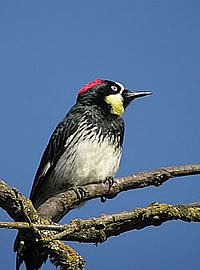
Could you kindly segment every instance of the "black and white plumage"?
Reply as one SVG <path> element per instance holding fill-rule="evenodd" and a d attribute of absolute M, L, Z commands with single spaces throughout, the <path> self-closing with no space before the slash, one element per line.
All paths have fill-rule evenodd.
<path fill-rule="evenodd" d="M 46 149 L 42 159 L 37 173 L 35 179 L 30 198 L 36 208 L 48 198 L 58 193 L 75 186 L 84 185 L 93 182 L 98 182 L 103 181 L 108 177 L 113 177 L 116 173 L 119 166 L 122 148 L 122 144 L 124 132 L 124 124 L 122 118 L 116 115 L 111 116 L 99 110 L 97 106 L 92 106 L 88 108 L 79 105 L 79 108 L 75 105 L 58 126 L 52 136 Z"/>
<path fill-rule="evenodd" d="M 91 183 L 103 182 L 108 178 L 113 178 L 118 170 L 121 156 L 124 133 L 124 123 L 121 117 L 125 109 L 133 99 L 139 97 L 151 94 L 151 92 L 139 91 L 127 91 L 121 83 L 98 79 L 98 80 L 89 83 L 80 90 L 78 95 L 77 102 L 70 110 L 56 128 L 51 137 L 43 155 L 35 177 L 30 197 L 36 209 L 45 201 L 56 194 L 67 190 L 67 189 L 85 185 Z M 20 254 L 18 266 L 24 259 L 28 270 L 38 269 L 43 261 L 38 261 L 31 269 L 30 265 L 35 263 L 27 259 L 24 250 L 24 254 Z"/>

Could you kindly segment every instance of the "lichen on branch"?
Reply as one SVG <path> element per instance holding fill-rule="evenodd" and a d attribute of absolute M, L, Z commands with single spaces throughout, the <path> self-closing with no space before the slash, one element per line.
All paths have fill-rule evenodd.
<path fill-rule="evenodd" d="M 70 247 L 59 240 L 61 240 L 96 243 L 100 243 L 105 241 L 112 236 L 118 235 L 124 232 L 136 229 L 138 230 L 150 226 L 158 226 L 167 221 L 174 220 L 181 220 L 187 222 L 200 222 L 200 202 L 173 206 L 169 204 L 160 203 L 153 203 L 145 208 L 136 208 L 128 212 L 124 212 L 108 215 L 102 215 L 97 218 L 91 218 L 87 220 L 75 219 L 70 224 L 58 225 L 55 221 L 57 222 L 80 202 L 76 194 L 72 189 L 50 198 L 36 210 L 29 199 L 22 195 L 16 188 L 12 188 L 0 179 L 0 207 L 4 209 L 15 222 L 0 222 L 0 228 L 18 229 L 21 237 L 28 245 L 33 246 L 49 255 L 52 262 L 62 270 L 67 269 L 84 269 L 85 261 L 79 254 Z M 111 188 L 105 183 L 84 185 L 85 195 L 82 202 L 99 197 L 112 198 L 121 192 L 132 189 L 148 187 L 152 185 L 158 187 L 169 179 L 181 176 L 200 174 L 200 164 L 190 164 L 179 166 L 167 167 L 139 173 L 124 177 L 116 178 Z"/>

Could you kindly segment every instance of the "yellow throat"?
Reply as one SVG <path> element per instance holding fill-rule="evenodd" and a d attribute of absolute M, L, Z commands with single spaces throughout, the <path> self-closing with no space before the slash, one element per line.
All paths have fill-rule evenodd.
<path fill-rule="evenodd" d="M 122 115 L 124 111 L 123 102 L 123 98 L 121 94 L 119 92 L 118 94 L 112 95 L 107 96 L 105 99 L 106 102 L 111 105 L 111 112 L 114 114 L 116 114 L 120 116 Z"/>

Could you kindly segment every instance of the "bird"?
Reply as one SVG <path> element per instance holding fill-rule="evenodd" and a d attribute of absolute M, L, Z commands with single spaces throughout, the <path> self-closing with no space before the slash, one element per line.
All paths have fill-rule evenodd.
<path fill-rule="evenodd" d="M 150 95 L 151 91 L 133 91 L 127 90 L 123 84 L 119 82 L 102 79 L 97 79 L 88 83 L 79 90 L 76 103 L 69 111 L 55 129 L 51 136 L 40 162 L 32 187 L 30 199 L 37 210 L 46 200 L 55 195 L 70 189 L 74 189 L 79 195 L 78 188 L 91 183 L 99 183 L 114 178 L 119 168 L 122 151 L 125 125 L 122 116 L 126 108 L 134 99 L 145 96 Z M 18 270 L 24 259 L 28 270 L 34 270 L 39 269 L 41 262 L 31 268 L 30 264 L 26 259 L 22 251 L 18 256 Z M 15 245 L 15 252 L 19 248 Z"/>

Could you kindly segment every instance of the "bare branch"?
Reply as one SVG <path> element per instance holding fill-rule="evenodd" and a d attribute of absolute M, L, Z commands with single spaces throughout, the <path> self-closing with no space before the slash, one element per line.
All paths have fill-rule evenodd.
<path fill-rule="evenodd" d="M 30 200 L 26 199 L 16 188 L 12 188 L 0 179 L 0 205 L 16 222 L 12 224 L 7 222 L 0 223 L 0 227 L 17 228 L 20 232 L 20 236 L 30 247 L 34 246 L 39 249 L 44 250 L 50 257 L 53 263 L 63 269 L 84 269 L 85 262 L 81 256 L 68 246 L 59 241 L 58 239 L 75 241 L 96 243 L 105 241 L 109 237 L 120 234 L 126 231 L 143 228 L 152 225 L 157 226 L 169 220 L 178 219 L 188 222 L 193 221 L 200 221 L 200 203 L 195 203 L 184 205 L 170 206 L 172 205 L 154 203 L 146 208 L 138 208 L 128 212 L 122 212 L 117 214 L 107 215 L 103 215 L 98 218 L 93 218 L 86 220 L 74 220 L 68 225 L 56 225 L 51 221 L 57 221 L 78 204 L 80 203 L 77 196 L 73 190 L 69 190 L 49 199 L 42 205 L 36 211 Z M 110 189 L 107 183 L 85 185 L 84 189 L 86 193 L 83 202 L 98 197 L 113 198 L 120 192 L 132 189 L 141 188 L 153 185 L 158 186 L 167 181 L 168 179 L 181 176 L 200 174 L 200 164 L 187 165 L 172 167 L 161 168 L 156 170 L 143 172 L 124 177 L 116 178 Z"/>
<path fill-rule="evenodd" d="M 16 222 L 0 221 L 0 228 L 9 229 L 21 229 L 19 230 L 27 229 L 25 230 L 29 229 L 36 228 L 40 230 L 47 230 L 58 231 L 62 231 L 66 229 L 65 226 L 66 225 L 52 224 L 48 224 L 50 223 L 44 224 L 30 224 L 27 222 Z"/>
<path fill-rule="evenodd" d="M 91 184 L 83 186 L 86 193 L 83 201 L 90 200 L 99 197 L 113 198 L 122 191 L 126 191 L 132 189 L 143 188 L 149 186 L 159 186 L 168 180 L 175 177 L 186 176 L 191 175 L 200 174 L 200 164 L 190 164 L 186 165 L 161 168 L 150 171 L 141 172 L 129 176 L 116 178 L 110 190 L 107 183 Z M 48 218 L 55 221 L 59 221 L 63 216 L 80 203 L 75 192 L 73 190 L 69 190 L 65 192 L 52 197 L 37 209 L 39 214 L 44 218 Z"/>

